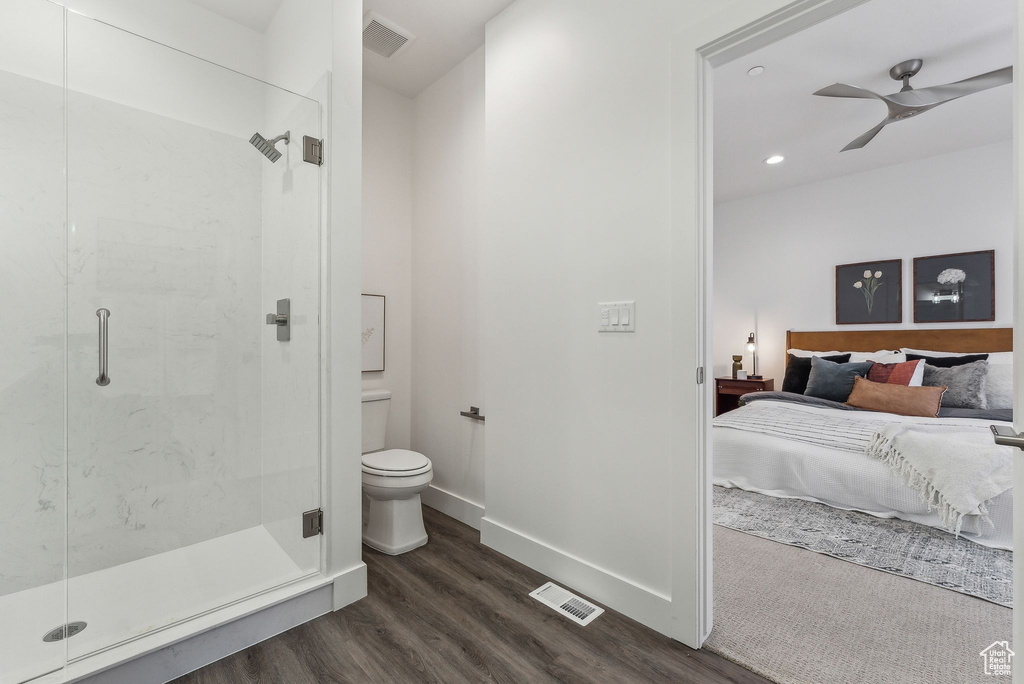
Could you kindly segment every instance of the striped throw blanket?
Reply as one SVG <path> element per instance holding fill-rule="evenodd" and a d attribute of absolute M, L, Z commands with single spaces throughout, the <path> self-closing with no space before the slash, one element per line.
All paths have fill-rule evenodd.
<path fill-rule="evenodd" d="M 864 453 L 872 441 L 874 434 L 890 422 L 877 414 L 854 412 L 842 412 L 826 409 L 772 401 L 756 401 L 715 418 L 713 426 L 761 433 L 831 448 Z"/>

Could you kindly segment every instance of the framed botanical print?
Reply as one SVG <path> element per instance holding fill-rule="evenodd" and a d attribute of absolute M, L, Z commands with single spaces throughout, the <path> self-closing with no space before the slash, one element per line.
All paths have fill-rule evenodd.
<path fill-rule="evenodd" d="M 385 322 L 386 300 L 385 295 L 362 294 L 362 372 L 379 372 L 385 370 Z"/>
<path fill-rule="evenodd" d="M 913 262 L 914 270 L 914 323 L 984 321 L 995 321 L 994 264 L 994 250 L 988 250 L 914 258 Z"/>
<path fill-rule="evenodd" d="M 848 324 L 897 323 L 902 322 L 902 259 L 864 262 L 836 266 L 836 324 Z"/>

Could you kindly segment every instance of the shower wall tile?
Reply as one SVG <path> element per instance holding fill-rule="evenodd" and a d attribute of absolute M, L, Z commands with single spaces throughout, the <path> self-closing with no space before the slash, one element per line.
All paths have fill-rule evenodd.
<path fill-rule="evenodd" d="M 68 98 L 69 240 L 68 331 L 69 575 L 74 576 L 198 542 L 260 524 L 261 469 L 260 456 L 260 338 L 264 328 L 260 300 L 262 262 L 261 167 L 266 161 L 249 146 L 245 131 L 234 137 L 71 91 Z M 98 308 L 109 308 L 109 387 L 96 385 Z"/>
<path fill-rule="evenodd" d="M 249 132 L 227 135 L 70 91 L 68 103 L 69 224 L 65 233 L 63 89 L 0 71 L 0 121 L 19 134 L 0 138 L 0 285 L 8 317 L 19 324 L 6 338 L 0 385 L 0 595 L 59 580 L 64 574 L 66 516 L 69 575 L 75 576 L 261 524 L 261 340 L 264 333 L 262 293 L 262 166 L 267 162 L 246 143 Z M 110 309 L 110 386 L 97 387 L 97 308 Z M 64 456 L 65 294 L 67 298 L 67 483 Z"/>
<path fill-rule="evenodd" d="M 64 572 L 65 468 L 64 445 L 64 218 L 65 192 L 64 175 L 63 91 L 53 86 L 0 72 L 0 119 L 7 134 L 0 137 L 0 290 L 3 294 L 6 323 L 0 365 L 0 529 L 0 595 L 61 579 Z"/>
<path fill-rule="evenodd" d="M 263 204 L 265 260 L 263 278 L 263 306 L 268 311 L 274 310 L 277 298 L 290 298 L 293 323 L 290 342 L 278 342 L 271 329 L 262 336 L 263 362 L 263 471 L 266 491 L 274 494 L 262 499 L 262 522 L 278 543 L 303 571 L 319 569 L 319 539 L 301 537 L 301 513 L 319 506 L 320 431 L 319 418 L 320 336 L 318 318 L 320 295 L 320 167 L 302 161 L 302 135 L 320 136 L 320 107 L 314 100 L 295 103 L 295 98 L 283 102 L 268 100 L 267 112 L 289 111 L 281 120 L 269 122 L 268 131 L 291 130 L 293 140 L 278 163 L 263 166 Z"/>

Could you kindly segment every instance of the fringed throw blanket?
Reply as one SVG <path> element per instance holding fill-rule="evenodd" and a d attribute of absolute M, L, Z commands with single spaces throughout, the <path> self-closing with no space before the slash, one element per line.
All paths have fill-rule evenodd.
<path fill-rule="evenodd" d="M 948 531 L 958 534 L 966 517 L 971 515 L 989 523 L 986 502 L 1012 488 L 1012 448 L 994 445 L 989 429 L 971 426 L 915 425 L 894 423 L 881 428 L 875 433 L 867 450 L 867 454 L 884 462 L 911 487 L 919 491 L 931 510 L 935 508 Z"/>

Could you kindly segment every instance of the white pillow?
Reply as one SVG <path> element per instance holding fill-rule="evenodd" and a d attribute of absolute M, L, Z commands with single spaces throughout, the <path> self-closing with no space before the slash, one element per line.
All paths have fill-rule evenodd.
<path fill-rule="evenodd" d="M 850 352 L 851 355 L 850 362 L 862 362 L 869 361 L 888 364 L 893 363 L 901 363 L 906 361 L 906 355 L 901 352 L 883 350 L 871 353 L 859 352 Z"/>
<path fill-rule="evenodd" d="M 1013 364 L 1000 363 L 994 364 L 990 363 L 986 377 L 985 392 L 988 409 L 1013 409 Z"/>
<path fill-rule="evenodd" d="M 796 357 L 829 356 L 846 354 L 850 354 L 850 362 L 861 362 L 870 361 L 882 363 L 900 363 L 906 361 L 906 356 L 901 352 L 886 350 L 881 350 L 874 352 L 819 351 L 811 351 L 799 349 L 789 349 L 788 353 Z"/>
<path fill-rule="evenodd" d="M 796 357 L 807 358 L 815 356 L 830 356 L 842 354 L 844 352 L 834 351 L 811 351 L 799 349 L 789 349 L 788 353 Z"/>

